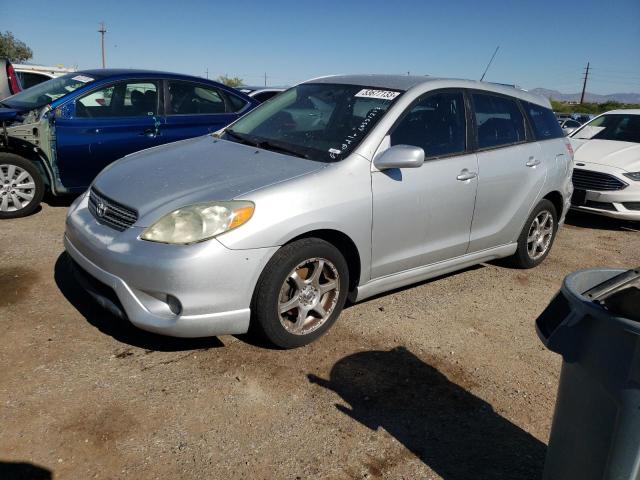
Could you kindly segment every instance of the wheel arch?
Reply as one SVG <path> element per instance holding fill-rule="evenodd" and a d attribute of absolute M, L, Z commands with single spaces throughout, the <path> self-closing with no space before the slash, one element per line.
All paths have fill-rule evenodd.
<path fill-rule="evenodd" d="M 20 157 L 34 164 L 40 175 L 44 183 L 47 190 L 51 191 L 51 187 L 53 183 L 49 170 L 45 164 L 45 159 L 43 158 L 31 148 L 24 148 L 30 144 L 21 145 L 11 141 L 10 144 L 0 150 L 0 155 L 4 153 L 12 154 Z"/>
<path fill-rule="evenodd" d="M 349 270 L 349 292 L 354 291 L 359 284 L 362 270 L 362 260 L 358 249 L 354 241 L 346 234 L 338 230 L 330 229 L 316 229 L 301 234 L 287 241 L 285 245 L 301 239 L 308 238 L 318 238 L 328 242 L 338 249 L 344 257 L 347 263 Z"/>
<path fill-rule="evenodd" d="M 564 199 L 562 195 L 559 191 L 551 191 L 545 195 L 542 199 L 549 200 L 554 206 L 556 210 L 557 218 L 561 220 L 564 206 Z"/>

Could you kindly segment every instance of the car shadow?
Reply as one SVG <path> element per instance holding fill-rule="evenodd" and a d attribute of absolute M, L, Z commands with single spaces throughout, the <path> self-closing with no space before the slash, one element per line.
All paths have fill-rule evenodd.
<path fill-rule="evenodd" d="M 55 196 L 48 192 L 44 195 L 43 202 L 52 207 L 69 207 L 73 202 L 80 194 L 72 194 L 59 196 Z"/>
<path fill-rule="evenodd" d="M 181 338 L 164 336 L 140 330 L 127 321 L 118 318 L 101 307 L 84 291 L 75 278 L 71 266 L 71 260 L 65 251 L 57 259 L 54 269 L 54 278 L 58 288 L 70 304 L 92 325 L 102 332 L 123 343 L 148 350 L 172 352 L 223 347 L 222 341 L 216 337 L 194 338 Z"/>
<path fill-rule="evenodd" d="M 546 445 L 494 411 L 491 405 L 452 381 L 435 368 L 425 363 L 405 348 L 399 347 L 388 351 L 369 351 L 356 353 L 343 358 L 333 366 L 328 380 L 308 374 L 309 381 L 337 393 L 348 405 L 335 404 L 337 409 L 372 430 L 383 428 L 445 480 L 492 479 L 529 480 L 542 477 Z"/>
<path fill-rule="evenodd" d="M 7 480 L 49 480 L 53 478 L 52 472 L 48 469 L 26 462 L 9 462 L 0 460 L 0 479 Z"/>
<path fill-rule="evenodd" d="M 624 220 L 572 210 L 567 213 L 565 223 L 574 227 L 603 230 L 620 231 L 640 232 L 640 222 Z"/>

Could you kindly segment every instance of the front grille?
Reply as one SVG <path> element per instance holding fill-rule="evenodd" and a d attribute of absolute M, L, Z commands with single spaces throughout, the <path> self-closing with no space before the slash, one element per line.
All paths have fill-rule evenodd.
<path fill-rule="evenodd" d="M 586 207 L 600 209 L 600 210 L 617 211 L 615 207 L 612 203 L 587 200 L 585 204 Z"/>
<path fill-rule="evenodd" d="M 631 210 L 636 210 L 640 211 L 640 202 L 624 202 L 623 205 L 626 209 Z"/>
<path fill-rule="evenodd" d="M 120 231 L 123 231 L 132 226 L 138 220 L 138 215 L 136 211 L 114 201 L 103 195 L 94 188 L 90 188 L 88 206 L 90 212 L 98 222 Z"/>
<path fill-rule="evenodd" d="M 615 177 L 611 175 L 603 173 L 580 169 L 574 169 L 572 179 L 574 187 L 578 189 L 606 191 L 616 190 L 620 190 L 626 187 L 627 184 Z"/>

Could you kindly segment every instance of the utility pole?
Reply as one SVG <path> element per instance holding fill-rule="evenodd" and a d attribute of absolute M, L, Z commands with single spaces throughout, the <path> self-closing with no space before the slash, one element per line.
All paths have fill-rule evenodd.
<path fill-rule="evenodd" d="M 589 75 L 590 63 L 588 62 L 585 70 L 584 77 L 583 86 L 580 101 L 581 105 L 584 101 L 588 76 Z"/>
<path fill-rule="evenodd" d="M 267 74 L 265 71 L 264 76 L 264 85 L 266 88 L 267 84 Z"/>
<path fill-rule="evenodd" d="M 105 55 L 104 36 L 107 31 L 103 22 L 100 23 L 100 28 L 98 31 L 101 35 L 101 43 L 102 63 L 102 69 L 106 68 Z"/>
<path fill-rule="evenodd" d="M 209 76 L 209 71 L 207 67 L 206 72 L 206 77 L 208 80 Z"/>

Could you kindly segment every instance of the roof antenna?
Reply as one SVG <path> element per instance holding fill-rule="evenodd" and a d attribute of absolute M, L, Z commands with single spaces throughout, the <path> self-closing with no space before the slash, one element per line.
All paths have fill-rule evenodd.
<path fill-rule="evenodd" d="M 480 79 L 482 82 L 487 72 L 497 53 L 499 49 L 499 45 L 498 45 L 495 50 L 485 70 Z"/>

